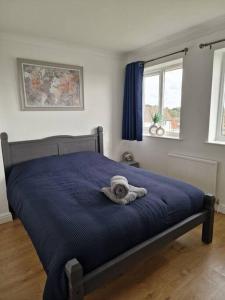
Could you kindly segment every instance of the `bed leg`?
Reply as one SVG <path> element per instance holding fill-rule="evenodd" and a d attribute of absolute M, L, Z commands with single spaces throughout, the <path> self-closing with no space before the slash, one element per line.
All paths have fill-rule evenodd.
<path fill-rule="evenodd" d="M 212 242 L 213 236 L 214 217 L 214 211 L 215 197 L 211 195 L 205 195 L 204 198 L 204 208 L 208 211 L 207 215 L 207 219 L 204 221 L 202 229 L 202 241 L 206 244 L 208 244 Z"/>
<path fill-rule="evenodd" d="M 67 277 L 68 277 L 69 285 L 69 300 L 82 300 L 84 299 L 83 280 L 83 272 L 82 268 L 80 264 L 76 259 L 72 259 L 66 263 L 65 269 Z"/>

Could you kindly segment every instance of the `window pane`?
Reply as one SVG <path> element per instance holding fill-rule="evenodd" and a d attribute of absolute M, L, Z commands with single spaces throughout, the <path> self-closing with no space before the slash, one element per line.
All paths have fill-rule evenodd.
<path fill-rule="evenodd" d="M 182 81 L 182 77 L 183 69 L 178 69 L 165 71 L 164 92 L 163 114 L 164 124 L 164 128 L 166 132 L 166 135 L 177 137 L 179 137 L 180 127 L 180 119 L 181 99 Z"/>
<path fill-rule="evenodd" d="M 225 135 L 225 81 L 224 83 L 224 87 L 223 100 L 223 104 L 222 111 L 223 109 L 222 114 L 222 122 L 221 126 L 222 132 L 221 132 L 224 137 Z"/>
<path fill-rule="evenodd" d="M 148 76 L 144 77 L 144 133 L 148 134 L 148 130 L 150 126 L 152 123 L 152 117 L 159 109 L 159 88 L 160 76 L 161 75 L 157 74 L 156 75 Z"/>
<path fill-rule="evenodd" d="M 217 126 L 216 130 L 215 139 L 216 140 L 224 142 L 225 140 L 225 68 L 224 70 L 225 64 L 222 69 L 222 71 L 220 75 L 221 76 L 220 81 L 221 79 L 220 91 L 218 101 L 217 121 Z M 213 72 L 213 86 L 216 82 L 217 85 L 218 75 L 217 73 L 216 76 Z M 211 104 L 211 110 L 212 108 L 212 102 Z M 224 55 L 224 60 L 225 58 L 225 53 Z M 215 104 L 215 99 L 214 101 L 214 106 Z M 213 101 L 213 98 L 210 100 Z"/>

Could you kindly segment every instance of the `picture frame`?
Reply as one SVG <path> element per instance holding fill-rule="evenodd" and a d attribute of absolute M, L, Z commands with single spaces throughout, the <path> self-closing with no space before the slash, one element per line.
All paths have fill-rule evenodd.
<path fill-rule="evenodd" d="M 83 81 L 83 67 L 79 66 L 57 63 L 35 60 L 21 58 L 17 58 L 17 65 L 19 78 L 20 104 L 21 110 L 28 111 L 41 111 L 48 110 L 46 111 L 57 110 L 84 110 Z"/>

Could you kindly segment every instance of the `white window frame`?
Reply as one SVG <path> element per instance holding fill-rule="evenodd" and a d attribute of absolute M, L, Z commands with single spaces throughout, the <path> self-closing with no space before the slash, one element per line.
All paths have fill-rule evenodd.
<path fill-rule="evenodd" d="M 225 98 L 224 100 L 225 88 L 225 53 L 223 54 L 221 72 L 220 76 L 219 93 L 219 98 L 217 112 L 217 117 L 216 130 L 215 139 L 216 141 L 225 142 L 225 135 L 222 135 L 222 131 L 223 113 L 223 109 Z"/>
<path fill-rule="evenodd" d="M 179 69 L 183 69 L 183 61 L 181 62 L 172 64 L 173 61 L 169 61 L 167 66 L 167 63 L 163 63 L 160 67 L 160 64 L 159 67 L 152 70 L 146 70 L 144 73 L 144 78 L 150 77 L 155 75 L 159 75 L 159 112 L 162 116 L 163 113 L 164 101 L 165 78 L 165 72 Z M 180 129 L 178 137 L 166 134 L 165 137 L 173 138 L 176 139 L 180 139 L 181 133 L 181 127 L 180 125 Z M 181 108 L 182 106 L 182 95 L 183 81 L 183 77 L 182 75 L 181 92 Z M 144 94 L 143 101 L 143 109 L 145 105 L 144 99 L 145 101 L 145 96 Z M 147 127 L 144 126 L 144 119 L 143 122 L 143 129 Z M 154 65 L 150 67 L 150 68 L 154 68 Z M 181 124 L 181 119 L 180 122 Z"/>

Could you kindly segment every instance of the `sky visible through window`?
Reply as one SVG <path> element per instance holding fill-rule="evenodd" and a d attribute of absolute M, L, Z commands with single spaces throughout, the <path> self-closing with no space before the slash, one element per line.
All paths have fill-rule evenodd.
<path fill-rule="evenodd" d="M 165 73 L 165 81 L 164 100 L 164 107 L 173 108 L 179 107 L 181 104 L 181 96 L 182 76 L 182 69 L 175 69 L 177 70 L 167 71 Z"/>
<path fill-rule="evenodd" d="M 144 90 L 145 97 L 145 105 L 147 104 L 152 105 L 156 105 L 156 107 L 159 103 L 159 75 L 153 75 L 155 76 L 146 77 L 145 80 L 145 85 L 144 83 L 145 91 Z"/>
<path fill-rule="evenodd" d="M 182 74 L 182 69 L 175 69 L 177 70 L 166 71 L 165 74 L 165 82 L 164 99 L 164 103 L 166 107 L 171 108 L 175 108 L 180 105 L 181 100 L 181 96 Z M 152 75 L 154 76 L 146 77 L 145 82 L 145 106 L 146 104 L 153 105 L 158 105 L 159 103 L 159 75 Z"/>

